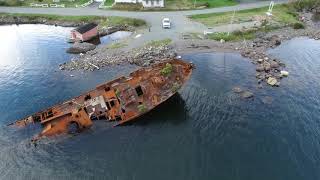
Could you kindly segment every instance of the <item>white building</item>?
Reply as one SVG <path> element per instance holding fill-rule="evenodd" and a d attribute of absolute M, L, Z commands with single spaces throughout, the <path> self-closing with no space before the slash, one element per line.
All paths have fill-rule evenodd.
<path fill-rule="evenodd" d="M 115 3 L 142 3 L 143 7 L 150 8 L 159 8 L 164 7 L 164 0 L 115 0 Z"/>

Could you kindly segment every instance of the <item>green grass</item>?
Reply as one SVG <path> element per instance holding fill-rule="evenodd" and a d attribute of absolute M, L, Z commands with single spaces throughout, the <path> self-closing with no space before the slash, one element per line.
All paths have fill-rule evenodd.
<path fill-rule="evenodd" d="M 177 9 L 181 10 L 186 9 L 192 9 L 204 7 L 205 8 L 212 8 L 226 6 L 230 6 L 238 4 L 235 0 L 195 0 L 197 1 L 191 0 L 166 0 L 165 5 L 166 7 L 164 8 L 169 9 Z"/>
<path fill-rule="evenodd" d="M 113 43 L 107 46 L 107 48 L 112 49 L 116 49 L 121 48 L 127 46 L 127 44 L 123 43 L 115 42 L 117 43 Z"/>
<path fill-rule="evenodd" d="M 228 33 L 226 32 L 222 32 L 210 34 L 208 36 L 209 39 L 220 41 L 222 39 L 226 41 L 239 41 L 244 39 L 248 40 L 250 39 L 254 39 L 255 37 L 255 33 L 257 32 L 251 31 L 247 31 L 249 32 L 244 32 L 240 34 L 233 32 L 228 35 Z"/>
<path fill-rule="evenodd" d="M 114 2 L 114 0 L 107 0 L 104 2 L 104 6 L 112 6 L 112 5 Z"/>
<path fill-rule="evenodd" d="M 146 46 L 158 47 L 161 46 L 169 45 L 172 41 L 171 39 L 167 38 L 168 39 L 158 40 L 153 40 L 147 43 Z"/>
<path fill-rule="evenodd" d="M 165 67 L 160 71 L 161 75 L 166 76 L 170 75 L 172 72 L 173 68 L 171 64 L 169 63 L 167 63 Z"/>
<path fill-rule="evenodd" d="M 139 112 L 145 112 L 149 109 L 143 104 L 141 104 L 137 106 Z"/>
<path fill-rule="evenodd" d="M 112 8 L 112 9 L 119 10 L 132 11 L 136 11 L 143 10 L 143 6 L 142 3 L 116 3 Z"/>
<path fill-rule="evenodd" d="M 256 37 L 257 32 L 269 32 L 273 30 L 277 29 L 280 27 L 267 25 L 266 26 L 256 29 L 252 29 L 244 31 L 236 31 L 232 32 L 229 34 L 226 32 L 221 32 L 210 34 L 208 36 L 209 39 L 220 41 L 222 39 L 226 41 L 238 41 L 255 39 Z"/>
<path fill-rule="evenodd" d="M 70 0 L 60 0 L 60 2 L 56 3 L 51 0 L 26 0 L 22 1 L 18 0 L 5 0 L 0 2 L 0 6 L 30 6 L 30 3 L 45 4 L 65 4 L 66 7 L 75 7 L 76 5 L 80 5 L 85 3 L 89 1 L 90 0 L 76 0 L 73 2 L 68 1 Z"/>
<path fill-rule="evenodd" d="M 320 1 L 318 0 L 298 0 L 300 1 L 296 1 L 289 4 L 292 7 L 299 11 L 305 10 L 309 10 L 320 6 Z"/>
<path fill-rule="evenodd" d="M 190 18 L 195 21 L 205 24 L 207 26 L 213 26 L 220 25 L 229 24 L 233 15 L 233 12 L 225 12 L 221 13 L 215 13 L 205 14 L 193 15 L 188 18 Z M 281 24 L 292 24 L 298 22 L 297 16 L 295 12 L 293 12 L 291 8 L 290 8 L 286 5 L 275 5 L 273 11 L 273 20 L 280 23 Z M 268 7 L 264 7 L 262 8 L 258 8 L 246 10 L 237 11 L 233 22 L 235 23 L 248 22 L 253 21 L 252 17 L 257 16 L 265 16 L 268 9 Z"/>
<path fill-rule="evenodd" d="M 165 3 L 165 7 L 163 8 L 145 8 L 140 4 L 134 4 L 136 5 L 125 3 L 117 3 L 114 7 L 113 5 L 112 9 L 122 10 L 133 11 L 167 11 L 182 10 L 186 10 L 204 8 L 212 8 L 226 6 L 230 6 L 238 4 L 239 3 L 235 0 L 166 0 Z M 111 6 L 114 1 L 115 0 L 106 0 L 105 5 L 106 6 Z"/>
<path fill-rule="evenodd" d="M 112 16 L 107 17 L 95 16 L 61 16 L 57 15 L 39 14 L 18 14 L 4 13 L 0 13 L 0 16 L 4 17 L 24 17 L 33 20 L 40 18 L 43 18 L 47 20 L 59 21 L 74 22 L 95 22 L 99 24 L 99 27 L 109 26 L 122 25 L 126 25 L 136 27 L 144 26 L 147 23 L 143 20 L 139 19 L 122 17 Z"/>

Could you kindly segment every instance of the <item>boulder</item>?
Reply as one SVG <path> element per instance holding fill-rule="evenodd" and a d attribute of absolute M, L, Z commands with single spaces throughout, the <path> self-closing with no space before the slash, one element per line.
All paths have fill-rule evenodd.
<path fill-rule="evenodd" d="M 81 43 L 77 42 L 73 44 L 73 46 L 66 50 L 68 51 L 65 52 L 70 53 L 77 54 L 82 53 L 86 53 L 87 51 L 94 50 L 96 47 L 96 45 L 89 43 L 85 42 Z"/>
<path fill-rule="evenodd" d="M 273 68 L 279 68 L 280 67 L 279 63 L 275 61 L 271 61 L 270 63 L 270 67 Z"/>
<path fill-rule="evenodd" d="M 267 83 L 272 86 L 276 86 L 278 82 L 276 78 L 272 77 L 270 77 L 267 79 Z"/>
<path fill-rule="evenodd" d="M 287 77 L 289 74 L 289 72 L 282 70 L 281 72 L 280 70 L 280 75 L 284 77 Z"/>
<path fill-rule="evenodd" d="M 263 65 L 265 71 L 269 71 L 271 68 L 271 67 L 270 63 L 266 62 L 264 62 Z"/>
<path fill-rule="evenodd" d="M 264 71 L 264 66 L 263 65 L 259 65 L 256 67 L 256 71 L 259 72 L 260 72 Z"/>

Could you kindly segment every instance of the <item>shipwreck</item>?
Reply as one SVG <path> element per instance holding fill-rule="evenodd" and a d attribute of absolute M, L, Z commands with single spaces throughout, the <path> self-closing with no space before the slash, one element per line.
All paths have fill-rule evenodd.
<path fill-rule="evenodd" d="M 34 136 L 32 142 L 44 137 L 48 137 L 65 133 L 77 133 L 91 127 L 95 120 L 117 121 L 115 126 L 124 124 L 135 119 L 153 109 L 163 102 L 167 100 L 175 94 L 190 77 L 194 66 L 190 63 L 176 59 L 164 61 L 146 68 L 142 68 L 130 73 L 128 77 L 123 76 L 108 82 L 99 85 L 94 89 L 70 100 L 66 101 L 17 121 L 10 124 L 10 126 L 23 127 L 37 123 L 41 124 L 43 129 L 39 134 Z"/>

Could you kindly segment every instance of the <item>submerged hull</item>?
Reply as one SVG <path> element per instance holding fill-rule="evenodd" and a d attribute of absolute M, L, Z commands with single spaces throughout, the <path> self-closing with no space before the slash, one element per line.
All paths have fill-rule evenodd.
<path fill-rule="evenodd" d="M 133 120 L 148 112 L 175 94 L 190 77 L 192 73 L 193 65 L 184 61 L 173 59 L 157 64 L 147 68 L 142 68 L 131 73 L 126 77 L 123 76 L 106 83 L 99 85 L 94 89 L 79 96 L 47 109 L 36 113 L 23 119 L 10 124 L 19 127 L 23 127 L 29 124 L 40 123 L 43 127 L 43 131 L 32 139 L 37 140 L 42 137 L 47 136 L 51 136 L 63 133 L 75 133 L 90 127 L 94 120 L 118 121 L 116 125 L 120 125 Z"/>

